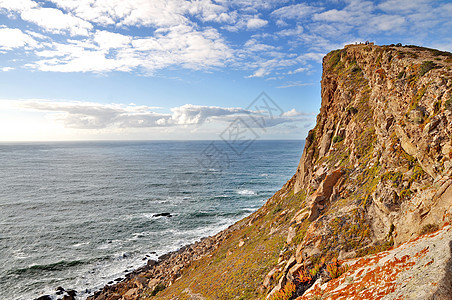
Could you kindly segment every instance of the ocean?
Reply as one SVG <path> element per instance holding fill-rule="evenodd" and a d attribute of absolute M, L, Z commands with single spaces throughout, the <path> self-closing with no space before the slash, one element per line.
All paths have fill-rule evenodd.
<path fill-rule="evenodd" d="M 0 300 L 33 299 L 45 294 L 55 296 L 55 288 L 60 287 L 77 290 L 78 299 L 84 299 L 106 284 L 145 264 L 147 259 L 152 259 L 222 230 L 261 207 L 295 172 L 304 145 L 303 141 L 270 141 L 258 140 L 238 149 L 223 141 L 157 141 L 135 142 L 64 142 L 0 144 Z"/>

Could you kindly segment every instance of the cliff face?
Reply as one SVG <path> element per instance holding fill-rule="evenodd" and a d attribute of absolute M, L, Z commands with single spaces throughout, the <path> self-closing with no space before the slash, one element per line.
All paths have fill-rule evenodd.
<path fill-rule="evenodd" d="M 363 45 L 351 45 L 330 53 L 323 59 L 322 103 L 316 126 L 309 133 L 296 175 L 259 210 L 222 233 L 167 256 L 156 264 L 130 276 L 127 280 L 96 295 L 96 299 L 133 299 L 154 297 L 164 299 L 243 299 L 270 298 L 274 299 L 319 298 L 376 299 L 415 298 L 420 286 L 425 292 L 421 299 L 451 299 L 452 283 L 450 276 L 451 267 L 452 233 L 449 223 L 452 215 L 452 54 L 413 46 L 406 47 Z M 436 275 L 424 277 L 423 272 Z"/>
<path fill-rule="evenodd" d="M 390 231 L 396 245 L 418 235 L 424 226 L 433 225 L 440 226 L 451 217 L 452 179 L 452 73 L 450 69 L 452 58 L 450 54 L 418 47 L 381 47 L 370 45 L 351 45 L 342 50 L 334 51 L 324 58 L 322 84 L 322 105 L 316 126 L 309 134 L 304 152 L 295 176 L 294 193 L 304 190 L 309 194 L 315 193 L 308 198 L 311 221 L 324 212 L 335 210 L 334 214 L 348 213 L 351 209 L 363 214 L 370 233 L 363 236 L 366 245 L 384 240 Z M 342 173 L 334 187 L 334 191 L 328 191 L 323 199 L 318 199 L 319 189 L 335 170 Z M 344 256 L 347 249 L 342 249 Z"/>

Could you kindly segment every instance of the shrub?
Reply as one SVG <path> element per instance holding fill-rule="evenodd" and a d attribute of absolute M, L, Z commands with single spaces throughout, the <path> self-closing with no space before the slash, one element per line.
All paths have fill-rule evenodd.
<path fill-rule="evenodd" d="M 421 66 L 419 72 L 420 76 L 422 76 L 431 70 L 438 67 L 433 61 L 424 61 Z"/>
<path fill-rule="evenodd" d="M 452 111 L 452 98 L 451 98 L 447 100 L 445 102 L 445 109 Z"/>
<path fill-rule="evenodd" d="M 342 141 L 344 138 L 341 136 L 335 136 L 333 139 L 333 143 L 337 143 Z"/>
<path fill-rule="evenodd" d="M 157 295 L 158 292 L 163 291 L 166 287 L 166 286 L 162 284 L 158 284 L 153 290 L 151 294 L 151 296 L 153 296 Z"/>
<path fill-rule="evenodd" d="M 280 290 L 275 292 L 270 299 L 273 300 L 286 300 L 290 299 L 296 290 L 296 287 L 294 283 L 290 282 L 288 282 L 284 287 L 284 288 Z"/>
<path fill-rule="evenodd" d="M 347 112 L 352 113 L 350 114 L 354 114 L 358 113 L 358 109 L 356 109 L 356 108 L 352 106 L 351 108 L 350 106 L 347 110 Z"/>
<path fill-rule="evenodd" d="M 397 77 L 398 79 L 402 79 L 405 75 L 405 71 L 401 71 L 398 75 Z"/>
<path fill-rule="evenodd" d="M 420 235 L 424 235 L 425 234 L 431 233 L 439 229 L 439 226 L 435 224 L 426 224 L 428 225 L 424 225 L 421 230 Z"/>
<path fill-rule="evenodd" d="M 405 199 L 409 198 L 411 196 L 412 192 L 410 189 L 405 189 L 401 191 L 400 194 L 400 199 L 404 200 Z"/>
<path fill-rule="evenodd" d="M 334 258 L 331 263 L 327 264 L 327 271 L 331 278 L 334 279 L 339 277 L 344 273 L 348 271 L 349 267 L 350 266 L 346 265 L 340 266 L 336 258 Z"/>

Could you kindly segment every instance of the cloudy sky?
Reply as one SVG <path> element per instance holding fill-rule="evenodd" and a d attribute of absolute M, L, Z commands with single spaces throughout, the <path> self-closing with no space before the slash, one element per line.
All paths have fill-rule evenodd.
<path fill-rule="evenodd" d="M 342 0 L 307 1 L 273 0 L 32 0 L 0 0 L 0 141 L 128 139 L 218 139 L 226 131 L 238 124 L 262 138 L 302 139 L 314 124 L 320 104 L 321 59 L 325 54 L 346 44 L 368 40 L 381 44 L 399 43 L 419 45 L 452 51 L 452 2 L 432 0 L 394 0 L 372 1 Z"/>

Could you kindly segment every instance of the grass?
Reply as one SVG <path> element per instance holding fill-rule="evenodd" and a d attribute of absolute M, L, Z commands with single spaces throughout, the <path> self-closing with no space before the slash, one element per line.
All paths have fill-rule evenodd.
<path fill-rule="evenodd" d="M 424 61 L 421 65 L 419 72 L 419 74 L 421 77 L 431 70 L 438 67 L 433 61 Z"/>

